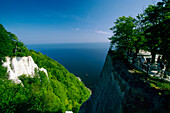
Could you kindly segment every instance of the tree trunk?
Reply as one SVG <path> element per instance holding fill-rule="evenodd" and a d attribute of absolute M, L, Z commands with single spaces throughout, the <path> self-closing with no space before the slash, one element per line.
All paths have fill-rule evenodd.
<path fill-rule="evenodd" d="M 131 48 L 129 49 L 130 55 L 131 57 L 132 55 L 132 49 Z"/>
<path fill-rule="evenodd" d="M 155 50 L 151 50 L 152 59 L 152 63 L 156 63 L 155 62 L 156 51 Z"/>
<path fill-rule="evenodd" d="M 165 53 L 163 54 L 165 57 L 166 62 L 167 60 L 166 69 L 167 70 L 164 70 L 170 72 L 170 54 L 168 54 L 168 51 L 166 55 Z"/>
<path fill-rule="evenodd" d="M 139 48 L 138 47 L 134 48 L 136 49 L 135 56 L 136 59 L 137 57 L 138 52 L 139 54 Z"/>
<path fill-rule="evenodd" d="M 127 52 L 127 53 L 129 57 L 129 48 Z"/>

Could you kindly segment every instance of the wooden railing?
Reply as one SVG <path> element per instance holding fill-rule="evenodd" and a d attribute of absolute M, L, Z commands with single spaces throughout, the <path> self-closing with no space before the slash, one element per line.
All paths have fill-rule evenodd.
<path fill-rule="evenodd" d="M 133 57 L 127 56 L 128 62 L 134 66 L 139 70 L 140 70 L 152 76 L 154 76 L 158 77 L 162 79 L 164 79 L 170 82 L 170 72 L 165 71 L 158 68 L 156 64 L 148 63 L 140 63 L 142 62 L 137 59 L 138 58 L 134 59 Z"/>

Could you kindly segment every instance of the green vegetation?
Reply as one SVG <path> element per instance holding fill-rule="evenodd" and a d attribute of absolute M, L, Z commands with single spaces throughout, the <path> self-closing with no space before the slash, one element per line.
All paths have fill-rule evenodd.
<path fill-rule="evenodd" d="M 152 76 L 148 75 L 145 73 L 135 69 L 133 69 L 133 73 L 132 74 L 133 76 L 137 76 L 141 78 L 139 79 L 149 84 L 151 87 L 162 90 L 163 92 L 164 90 L 164 94 L 170 94 L 170 82 L 166 81 L 162 79 L 160 79 L 157 77 Z"/>
<path fill-rule="evenodd" d="M 122 52 L 123 53 L 127 52 L 127 54 L 131 54 L 132 50 L 136 51 L 136 56 L 140 49 L 146 50 L 151 52 L 152 58 L 152 62 L 155 62 L 155 57 L 156 53 L 163 54 L 164 59 L 166 59 L 169 63 L 170 61 L 170 54 L 168 54 L 170 51 L 170 37 L 169 39 L 170 33 L 170 21 L 169 23 L 170 17 L 170 2 L 167 0 L 161 0 L 163 1 L 157 3 L 157 5 L 149 5 L 145 10 L 143 14 L 139 14 L 136 18 L 128 17 L 122 16 L 124 17 L 120 17 L 116 20 L 115 25 L 109 30 L 112 30 L 114 34 L 115 35 L 108 39 L 112 40 L 111 41 L 111 46 L 114 44 L 116 46 L 117 50 Z M 166 70 L 170 72 L 170 62 L 167 66 Z"/>
<path fill-rule="evenodd" d="M 5 56 L 11 56 L 9 57 L 18 56 L 26 56 L 31 55 L 35 62 L 40 68 L 42 67 L 46 69 L 47 69 L 48 74 L 48 78 L 44 72 L 40 72 L 36 71 L 36 73 L 33 78 L 23 75 L 19 78 L 22 82 L 22 86 L 21 84 L 16 84 L 8 80 L 6 70 L 2 65 L 2 62 L 1 62 L 0 69 L 0 101 L 1 99 L 0 106 L 0 111 L 3 112 L 9 112 L 7 113 L 16 112 L 21 112 L 25 113 L 29 112 L 59 112 L 63 113 L 66 111 L 72 111 L 75 113 L 77 113 L 82 103 L 88 99 L 90 95 L 90 92 L 80 80 L 71 73 L 66 70 L 62 65 L 48 57 L 47 56 L 33 50 L 29 51 L 26 47 L 22 42 L 18 41 L 18 39 L 15 35 L 11 33 L 6 31 L 4 27 L 0 24 L 0 57 L 1 61 L 3 61 L 5 61 Z"/>
<path fill-rule="evenodd" d="M 133 69 L 135 73 L 132 73 L 132 75 L 140 77 L 141 80 L 147 83 L 152 87 L 165 91 L 165 94 L 170 94 L 169 89 L 170 91 L 170 83 L 164 80 L 160 79 L 156 77 L 152 77 L 146 74 L 135 69 L 135 67 L 131 66 L 128 62 L 125 56 L 127 56 L 125 54 L 126 52 L 128 56 L 129 55 L 134 51 L 136 52 L 134 57 L 137 57 L 137 52 L 138 54 L 140 49 L 150 51 L 152 56 L 152 63 L 156 62 L 155 61 L 155 55 L 158 53 L 163 55 L 164 59 L 166 59 L 168 63 L 166 66 L 166 71 L 170 71 L 170 54 L 167 53 L 170 53 L 170 37 L 169 39 L 170 33 L 170 21 L 169 23 L 170 15 L 170 2 L 167 0 L 161 0 L 163 1 L 157 3 L 157 5 L 149 5 L 142 14 L 139 14 L 136 18 L 128 17 L 122 16 L 124 17 L 120 17 L 116 20 L 115 25 L 109 30 L 112 30 L 114 34 L 115 35 L 108 39 L 112 40 L 111 41 L 111 46 L 115 45 L 116 47 L 116 51 L 112 52 L 112 54 L 115 54 L 113 58 L 121 61 L 129 67 Z"/>
<path fill-rule="evenodd" d="M 121 53 L 119 52 L 121 51 L 111 51 L 110 49 L 109 53 L 111 56 L 111 57 L 113 60 L 114 61 L 118 60 L 119 61 L 126 65 L 126 68 L 127 66 L 129 72 L 132 73 L 129 75 L 133 75 L 130 77 L 132 77 L 134 82 L 132 84 L 136 81 L 138 81 L 139 84 L 139 82 L 141 83 L 140 86 L 143 82 L 144 84 L 156 89 L 160 90 L 163 94 L 168 95 L 170 95 L 170 82 L 167 81 L 163 79 L 158 78 L 160 77 L 150 76 L 150 75 L 145 73 L 145 72 L 138 70 L 133 65 L 129 64 L 127 59 L 126 56 Z M 128 78 L 129 80 L 129 77 Z M 142 86 L 143 88 L 143 85 Z"/>
<path fill-rule="evenodd" d="M 0 57 L 1 59 L 5 57 L 6 56 L 28 56 L 29 51 L 24 44 L 20 41 L 18 39 L 16 35 L 12 33 L 7 31 L 3 26 L 4 25 L 0 24 L 0 49 L 1 47 L 0 52 Z"/>
<path fill-rule="evenodd" d="M 24 44 L 20 41 L 18 39 L 16 35 L 12 33 L 7 31 L 3 26 L 4 25 L 0 24 L 0 62 L 1 60 L 0 65 L 0 77 L 2 78 L 6 78 L 5 74 L 6 75 L 7 75 L 6 72 L 7 72 L 5 68 L 2 65 L 2 61 L 5 61 L 5 56 L 10 56 L 8 57 L 17 56 L 27 56 L 29 55 L 29 51 Z"/>

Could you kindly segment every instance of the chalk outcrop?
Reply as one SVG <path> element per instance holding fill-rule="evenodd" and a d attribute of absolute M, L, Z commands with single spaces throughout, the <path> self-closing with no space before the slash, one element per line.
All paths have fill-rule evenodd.
<path fill-rule="evenodd" d="M 35 69 L 39 70 L 37 71 L 42 71 L 48 76 L 47 70 L 43 68 L 39 68 L 32 58 L 33 57 L 29 56 L 27 57 L 16 57 L 10 58 L 12 57 L 6 57 L 6 62 L 3 63 L 3 66 L 6 67 L 7 67 L 7 72 L 9 76 L 9 78 L 7 79 L 14 81 L 16 83 L 21 83 L 21 79 L 20 81 L 18 77 L 24 74 L 27 76 L 33 77 L 35 74 Z"/>

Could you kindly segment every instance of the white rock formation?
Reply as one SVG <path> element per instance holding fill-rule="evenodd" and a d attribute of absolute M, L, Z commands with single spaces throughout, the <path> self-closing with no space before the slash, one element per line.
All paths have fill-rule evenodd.
<path fill-rule="evenodd" d="M 37 65 L 33 60 L 31 56 L 27 56 L 29 57 L 16 57 L 10 58 L 12 57 L 6 57 L 6 62 L 3 63 L 3 66 L 6 67 L 7 67 L 7 72 L 9 75 L 9 80 L 12 80 L 16 83 L 21 83 L 21 80 L 18 79 L 18 77 L 24 74 L 27 76 L 30 75 L 32 78 L 35 73 L 35 69 L 39 70 L 40 71 L 44 71 L 47 76 L 48 76 L 47 71 L 46 69 L 42 68 L 39 69 Z"/>
<path fill-rule="evenodd" d="M 81 80 L 81 78 L 79 77 L 77 77 L 80 82 Z"/>
<path fill-rule="evenodd" d="M 71 111 L 67 111 L 64 113 L 74 113 Z"/>

